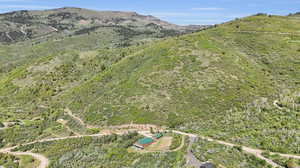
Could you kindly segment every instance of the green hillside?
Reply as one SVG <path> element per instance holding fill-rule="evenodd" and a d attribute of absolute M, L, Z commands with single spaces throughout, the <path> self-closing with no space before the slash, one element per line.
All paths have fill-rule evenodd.
<path fill-rule="evenodd" d="M 131 12 L 103 11 L 105 12 L 76 8 L 60 8 L 56 9 L 43 11 L 19 11 L 2 14 L 0 14 L 0 78 L 6 73 L 10 72 L 15 68 L 26 64 L 27 63 L 31 64 L 35 59 L 47 56 L 58 55 L 63 51 L 72 52 L 73 50 L 80 51 L 86 51 L 100 49 L 122 48 L 134 45 L 139 45 L 160 39 L 166 37 L 179 35 L 200 30 L 206 26 L 188 27 L 190 26 L 179 26 L 162 21 L 152 16 L 146 16 Z"/>
<path fill-rule="evenodd" d="M 118 124 L 134 122 L 139 123 L 151 123 L 178 127 L 182 129 L 200 133 L 221 139 L 234 141 L 238 143 L 250 145 L 275 151 L 299 153 L 299 142 L 296 137 L 299 137 L 299 88 L 300 54 L 298 41 L 300 37 L 297 33 L 300 23 L 286 17 L 262 15 L 250 17 L 234 21 L 203 32 L 165 40 L 151 45 L 114 65 L 109 69 L 67 93 L 63 95 L 58 103 L 63 106 L 67 105 L 75 113 L 79 115 L 90 124 L 105 125 Z M 283 108 L 279 109 L 273 103 L 278 99 L 277 105 Z"/>
<path fill-rule="evenodd" d="M 51 41 L 40 44 L 46 54 L 41 52 L 21 66 L 10 66 L 11 70 L 7 73 L 4 63 L 0 85 L 0 99 L 1 115 L 0 122 L 15 121 L 17 125 L 5 130 L 1 130 L 0 138 L 3 145 L 18 143 L 32 139 L 47 137 L 53 134 L 64 134 L 67 130 L 55 121 L 60 118 L 73 120 L 63 111 L 69 108 L 73 113 L 81 118 L 90 125 L 101 126 L 115 125 L 131 123 L 147 123 L 167 126 L 171 128 L 175 128 L 245 145 L 278 152 L 300 154 L 300 132 L 299 116 L 300 104 L 300 31 L 300 22 L 293 16 L 286 17 L 278 16 L 257 15 L 229 22 L 204 31 L 176 37 L 171 37 L 137 46 L 105 48 L 101 47 L 94 49 L 88 45 L 84 50 L 76 49 L 81 43 L 77 45 L 73 37 L 69 37 L 58 43 Z M 62 47 L 65 42 L 73 46 L 68 50 L 53 52 L 49 46 Z M 88 131 L 75 121 L 70 121 L 70 127 L 82 132 Z M 85 35 L 79 39 L 84 39 L 89 35 Z M 10 58 L 0 57 L 5 60 Z M 14 64 L 10 61 L 8 65 Z"/>

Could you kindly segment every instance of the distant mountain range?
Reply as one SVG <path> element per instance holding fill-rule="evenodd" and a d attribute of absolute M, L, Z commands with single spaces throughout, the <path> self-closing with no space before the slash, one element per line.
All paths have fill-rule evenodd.
<path fill-rule="evenodd" d="M 0 14 L 0 42 L 4 42 L 9 43 L 31 39 L 35 39 L 53 35 L 54 36 L 60 35 L 62 36 L 87 34 L 85 33 L 94 32 L 104 27 L 112 27 L 117 29 L 120 31 L 127 31 L 132 34 L 143 34 L 144 32 L 148 34 L 157 34 L 157 36 L 165 36 L 169 34 L 181 34 L 189 32 L 193 32 L 208 27 L 206 26 L 180 26 L 163 21 L 150 15 L 146 16 L 138 14 L 134 12 L 104 11 L 96 11 L 78 8 L 60 8 L 58 9 L 39 11 L 20 11 Z"/>

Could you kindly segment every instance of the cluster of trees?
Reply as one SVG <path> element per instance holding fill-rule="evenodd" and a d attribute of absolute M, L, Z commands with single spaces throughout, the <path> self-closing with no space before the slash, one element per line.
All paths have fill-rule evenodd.
<path fill-rule="evenodd" d="M 290 13 L 288 16 L 300 15 L 300 12 L 295 12 L 297 13 Z"/>
<path fill-rule="evenodd" d="M 12 155 L 9 155 L 0 153 L 0 167 L 15 168 L 19 168 L 19 159 Z"/>

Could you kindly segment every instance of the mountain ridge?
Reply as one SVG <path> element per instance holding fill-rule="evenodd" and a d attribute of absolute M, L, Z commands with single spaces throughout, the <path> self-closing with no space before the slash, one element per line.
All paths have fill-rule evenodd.
<path fill-rule="evenodd" d="M 86 33 L 89 31 L 95 31 L 102 26 L 122 26 L 134 29 L 141 29 L 154 31 L 151 26 L 164 31 L 173 31 L 174 34 L 180 34 L 200 30 L 208 26 L 180 26 L 163 21 L 150 15 L 141 15 L 135 12 L 107 11 L 97 11 L 79 8 L 64 7 L 63 8 L 44 10 L 33 10 L 35 11 L 23 10 L 0 14 L 0 19 L 2 22 L 0 26 L 0 42 L 4 42 L 8 43 L 27 40 L 50 35 L 63 34 L 63 36 L 70 35 L 77 35 L 73 32 L 80 31 Z"/>

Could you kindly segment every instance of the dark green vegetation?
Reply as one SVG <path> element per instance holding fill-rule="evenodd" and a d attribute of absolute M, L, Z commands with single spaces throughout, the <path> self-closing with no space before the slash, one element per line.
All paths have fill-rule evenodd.
<path fill-rule="evenodd" d="M 22 156 L 18 157 L 10 155 L 2 154 L 0 154 L 0 166 L 2 166 L 6 168 L 25 168 L 37 166 L 38 164 L 32 157 L 28 156 Z"/>
<path fill-rule="evenodd" d="M 33 40 L 0 46 L 1 61 L 0 68 L 0 122 L 15 122 L 14 126 L 0 131 L 1 145 L 10 145 L 39 138 L 72 134 L 66 127 L 56 121 L 63 118 L 68 121 L 67 125 L 80 133 L 86 133 L 90 131 L 63 111 L 68 108 L 76 115 L 91 125 L 103 126 L 133 123 L 150 123 L 202 134 L 208 136 L 243 145 L 285 153 L 300 154 L 300 121 L 300 49 L 299 45 L 300 37 L 300 23 L 297 15 L 287 16 L 272 16 L 261 14 L 226 23 L 204 31 L 176 37 L 170 37 L 152 42 L 152 35 L 142 38 L 124 30 L 123 36 L 109 28 L 109 33 L 96 33 L 99 29 L 89 28 L 87 33 L 80 31 L 69 37 L 58 37 L 58 40 L 53 40 L 54 36 L 31 47 Z M 250 156 L 239 153 L 234 149 L 222 149 L 227 152 L 231 152 L 251 166 L 264 164 Z M 124 42 L 126 34 L 133 45 L 139 40 L 150 41 L 144 44 L 129 46 L 116 44 Z M 157 160 L 152 158 L 153 162 Z"/>
<path fill-rule="evenodd" d="M 64 140 L 55 142 L 39 143 L 17 149 L 25 151 L 33 149 L 33 152 L 39 153 L 43 154 L 49 158 L 51 162 L 49 168 L 58 168 L 62 167 L 71 168 L 88 168 L 92 167 L 115 168 L 123 167 L 142 168 L 156 168 L 183 167 L 184 163 L 184 154 L 180 151 L 176 152 L 172 152 L 163 154 L 157 153 L 146 154 L 134 153 L 128 152 L 127 148 L 131 146 L 140 137 L 133 133 L 128 135 L 118 136 L 114 135 L 103 137 L 95 137 L 93 138 L 89 137 L 85 138 Z"/>
<path fill-rule="evenodd" d="M 4 154 L 0 154 L 0 165 L 3 166 L 8 167 L 17 168 L 19 167 L 18 163 L 14 162 L 15 161 L 18 159 L 14 156 Z"/>
<path fill-rule="evenodd" d="M 255 157 L 255 156 L 248 154 L 244 153 L 237 147 L 230 147 L 222 145 L 212 142 L 200 139 L 194 143 L 192 150 L 195 155 L 200 161 L 204 162 L 208 161 L 214 164 L 218 167 L 239 168 L 270 168 L 273 166 L 269 166 L 264 160 L 260 160 Z"/>

